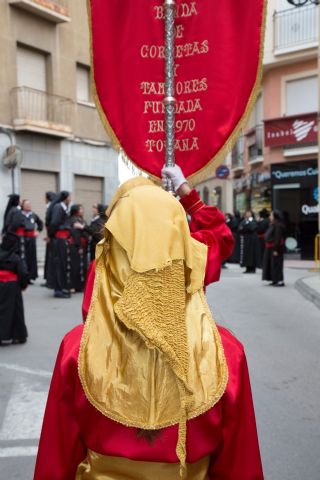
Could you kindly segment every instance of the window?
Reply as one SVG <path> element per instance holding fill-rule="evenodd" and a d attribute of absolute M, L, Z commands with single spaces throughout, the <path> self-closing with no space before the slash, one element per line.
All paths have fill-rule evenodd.
<path fill-rule="evenodd" d="M 46 92 L 47 88 L 47 71 L 46 67 L 47 61 L 47 54 L 22 46 L 18 45 L 17 50 L 17 86 L 21 87 L 23 86 Z"/>
<path fill-rule="evenodd" d="M 203 190 L 203 203 L 207 205 L 209 205 L 209 191 L 208 187 L 205 186 Z"/>
<path fill-rule="evenodd" d="M 80 65 L 78 63 L 76 73 L 77 90 L 76 88 L 77 100 L 80 102 L 91 102 L 90 76 L 90 68 L 86 66 Z"/>
<path fill-rule="evenodd" d="M 290 116 L 291 115 L 315 112 L 318 110 L 318 80 L 317 76 L 313 76 L 289 81 L 286 82 L 286 115 Z"/>
<path fill-rule="evenodd" d="M 262 94 L 260 94 L 257 99 L 255 106 L 254 112 L 255 118 L 255 126 L 261 125 L 263 121 L 263 101 Z"/>

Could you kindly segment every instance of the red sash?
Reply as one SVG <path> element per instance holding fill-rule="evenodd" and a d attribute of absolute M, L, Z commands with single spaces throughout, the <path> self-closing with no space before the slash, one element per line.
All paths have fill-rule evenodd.
<path fill-rule="evenodd" d="M 87 238 L 83 237 L 82 236 L 80 240 L 81 242 L 81 246 L 83 247 L 87 247 L 88 242 Z"/>
<path fill-rule="evenodd" d="M 36 231 L 37 230 L 33 230 L 31 231 L 25 231 L 24 233 L 24 237 L 29 238 L 33 238 L 37 236 Z"/>
<path fill-rule="evenodd" d="M 11 271 L 7 270 L 0 270 L 0 282 L 4 283 L 9 282 L 13 282 L 18 280 L 18 275 L 15 273 Z"/>
<path fill-rule="evenodd" d="M 16 229 L 15 234 L 22 237 L 25 236 L 25 231 L 24 227 L 20 227 Z"/>
<path fill-rule="evenodd" d="M 58 230 L 55 234 L 55 238 L 60 239 L 68 239 L 70 236 L 70 231 L 68 230 Z"/>
<path fill-rule="evenodd" d="M 266 242 L 266 248 L 270 249 L 275 248 L 275 242 Z M 284 240 L 281 240 L 280 242 L 280 246 L 283 246 L 284 244 Z"/>

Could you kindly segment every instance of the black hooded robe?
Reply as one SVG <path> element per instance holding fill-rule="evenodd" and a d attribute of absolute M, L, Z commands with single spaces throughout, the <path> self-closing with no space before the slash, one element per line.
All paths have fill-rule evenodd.
<path fill-rule="evenodd" d="M 239 228 L 240 244 L 240 265 L 243 267 L 254 269 L 259 266 L 259 241 L 257 233 L 257 224 L 255 220 L 244 219 L 240 224 Z"/>
<path fill-rule="evenodd" d="M 81 217 L 73 216 L 69 219 L 71 231 L 70 246 L 71 280 L 71 284 L 72 288 L 77 292 L 83 292 L 84 290 L 86 278 L 88 267 L 88 238 L 89 236 L 87 232 L 85 223 Z M 84 226 L 84 230 L 74 228 L 74 223 L 80 223 Z"/>
<path fill-rule="evenodd" d="M 34 280 L 38 278 L 37 255 L 36 239 L 35 232 L 38 230 L 40 233 L 43 229 L 43 223 L 37 214 L 32 212 L 28 215 L 24 214 L 25 220 L 25 236 L 24 241 L 26 262 L 28 270 L 30 280 Z"/>
<path fill-rule="evenodd" d="M 28 274 L 25 263 L 13 249 L 8 251 L 0 247 L 0 342 L 14 340 L 12 341 L 24 342 L 28 335 L 24 317 L 24 311 L 22 293 L 22 289 L 26 288 L 28 281 Z M 16 279 L 10 279 L 10 275 L 16 276 Z M 4 278 L 9 275 L 9 278 Z"/>
<path fill-rule="evenodd" d="M 67 219 L 68 215 L 67 212 L 59 202 L 53 207 L 49 225 L 48 226 L 48 233 L 51 244 L 51 251 L 50 260 L 48 268 L 48 279 L 47 277 L 48 286 L 56 291 L 69 291 L 71 288 L 71 276 L 70 253 L 70 247 L 68 239 L 68 235 L 64 238 L 59 238 L 59 234 L 65 233 L 67 234 L 69 228 L 67 224 Z M 69 238 L 70 236 L 70 230 L 69 232 Z"/>
<path fill-rule="evenodd" d="M 269 281 L 275 284 L 284 282 L 283 267 L 284 269 L 285 231 L 285 227 L 280 223 L 275 223 L 270 225 L 265 235 L 265 248 L 263 260 L 263 267 L 262 280 Z M 272 253 L 277 252 L 276 256 Z"/>

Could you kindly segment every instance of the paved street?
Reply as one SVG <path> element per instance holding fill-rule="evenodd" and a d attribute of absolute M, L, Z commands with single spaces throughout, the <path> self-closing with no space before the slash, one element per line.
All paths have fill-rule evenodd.
<path fill-rule="evenodd" d="M 320 359 L 319 355 L 320 333 L 320 311 L 297 292 L 293 285 L 298 278 L 309 275 L 307 271 L 290 269 L 286 271 L 287 287 L 282 289 L 264 286 L 260 280 L 260 275 L 243 275 L 238 267 L 231 266 L 223 272 L 222 281 L 208 289 L 208 297 L 217 321 L 232 330 L 245 345 L 251 374 L 266 480 L 320 480 L 320 457 L 319 453 L 320 433 Z M 49 292 L 39 286 L 29 287 L 25 295 L 26 312 L 30 338 L 28 345 L 0 348 L 0 459 L 1 477 L 5 480 L 31 480 L 46 395 L 57 350 L 63 334 L 79 322 L 81 318 L 80 305 L 82 296 L 76 295 L 70 300 L 53 300 Z"/>

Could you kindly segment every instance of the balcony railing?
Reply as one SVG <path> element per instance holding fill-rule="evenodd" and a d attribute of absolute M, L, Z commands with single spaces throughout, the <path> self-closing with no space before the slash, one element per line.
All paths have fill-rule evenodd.
<path fill-rule="evenodd" d="M 36 131 L 62 137 L 67 137 L 71 135 L 72 127 L 71 129 L 74 103 L 69 99 L 27 87 L 16 87 L 11 92 L 12 117 L 13 125 L 16 130 L 23 130 Z"/>
<path fill-rule="evenodd" d="M 77 103 L 75 107 L 76 111 L 76 115 L 74 116 L 73 131 L 75 136 L 78 137 L 98 141 L 102 141 L 109 142 L 109 140 L 103 126 L 98 113 L 94 105 L 94 104 Z"/>
<path fill-rule="evenodd" d="M 70 21 L 69 13 L 67 6 L 67 0 L 9 0 L 9 3 L 16 6 L 42 17 L 55 23 L 61 23 Z"/>
<path fill-rule="evenodd" d="M 242 134 L 242 136 L 240 136 L 232 151 L 232 169 L 236 171 L 237 170 L 242 170 L 244 165 L 244 154 L 245 138 Z"/>
<path fill-rule="evenodd" d="M 255 163 L 263 160 L 263 145 L 264 133 L 262 125 L 258 125 L 253 129 L 249 131 L 246 135 L 246 144 L 248 151 L 249 163 Z"/>
<path fill-rule="evenodd" d="M 312 47 L 317 45 L 319 39 L 318 16 L 317 6 L 313 5 L 308 6 L 274 13 L 274 49 L 276 54 L 283 53 Z"/>

